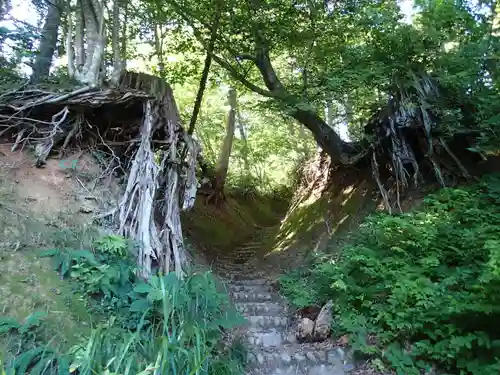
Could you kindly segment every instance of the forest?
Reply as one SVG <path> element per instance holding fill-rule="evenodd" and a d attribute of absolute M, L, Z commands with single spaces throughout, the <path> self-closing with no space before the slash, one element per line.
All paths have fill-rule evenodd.
<path fill-rule="evenodd" d="M 495 0 L 162 0 L 4 0 L 0 2 L 0 147 L 0 196 L 0 273 L 6 292 L 16 280 L 8 266 L 20 256 L 35 268 L 50 260 L 50 274 L 40 271 L 57 292 L 57 308 L 35 301 L 25 316 L 10 313 L 6 302 L 0 318 L 0 369 L 4 375 L 93 374 L 106 375 L 187 374 L 422 375 L 492 375 L 500 373 L 500 333 L 495 322 L 500 318 L 500 181 L 497 176 L 500 144 L 500 17 Z M 52 160 L 58 159 L 91 201 L 110 200 L 111 190 L 97 192 L 98 185 L 111 178 L 120 192 L 114 203 L 104 204 L 83 232 L 53 215 L 34 236 L 26 234 L 33 217 L 18 207 L 9 183 L 22 185 L 2 158 L 27 151 L 33 168 L 52 172 Z M 247 324 L 280 325 L 285 303 L 302 321 L 317 324 L 328 306 L 327 349 L 316 342 L 279 341 L 263 349 L 260 344 L 269 330 L 260 329 L 251 343 L 232 335 Z M 340 242 L 325 218 L 328 240 L 321 251 L 312 250 L 318 239 L 311 223 L 321 215 L 341 216 L 350 209 L 348 200 L 362 186 L 373 186 L 371 207 Z M 91 184 L 77 174 L 81 155 L 90 155 L 100 169 Z M 297 238 L 308 254 L 273 252 L 279 239 Z M 212 251 L 224 260 L 200 271 L 196 260 Z M 316 191 L 331 213 L 303 209 Z M 315 363 L 328 348 L 343 353 L 340 360 Z M 58 329 L 54 310 L 71 311 Z M 422 193 L 432 193 L 407 207 L 407 200 Z M 263 259 L 270 253 L 279 266 L 269 266 Z M 348 346 L 356 366 L 343 360 Z M 271 324 L 269 305 L 279 311 Z M 286 257 L 293 258 L 292 266 L 284 266 Z M 96 212 L 79 207 L 79 213 Z M 226 270 L 232 278 L 224 284 Z"/>

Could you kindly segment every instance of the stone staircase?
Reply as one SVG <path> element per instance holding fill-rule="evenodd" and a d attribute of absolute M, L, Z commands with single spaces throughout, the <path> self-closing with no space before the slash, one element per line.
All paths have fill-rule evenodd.
<path fill-rule="evenodd" d="M 246 244 L 230 255 L 219 256 L 214 265 L 217 272 L 227 283 L 229 293 L 236 308 L 247 320 L 249 324 L 238 331 L 246 342 L 248 351 L 247 359 L 248 363 L 247 370 L 247 375 L 345 375 L 355 367 L 347 360 L 343 349 L 335 346 L 328 342 L 320 343 L 297 343 L 292 326 L 292 317 L 285 301 L 279 294 L 274 287 L 270 276 L 271 272 L 266 272 L 266 263 L 257 259 L 258 252 L 263 246 L 258 240 Z"/>

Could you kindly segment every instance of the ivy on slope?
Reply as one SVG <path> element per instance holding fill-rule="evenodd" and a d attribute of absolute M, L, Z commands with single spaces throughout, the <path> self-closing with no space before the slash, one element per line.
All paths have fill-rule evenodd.
<path fill-rule="evenodd" d="M 427 197 L 423 206 L 417 210 L 396 216 L 379 213 L 369 217 L 338 256 L 324 255 L 316 257 L 310 267 L 282 276 L 281 281 L 282 290 L 297 307 L 324 303 L 333 298 L 336 310 L 332 330 L 336 336 L 346 334 L 354 348 L 375 358 L 375 363 L 387 365 L 400 374 L 421 374 L 420 370 L 435 366 L 440 374 L 496 375 L 500 373 L 500 256 L 500 176 L 489 176 L 476 185 L 462 188 L 447 188 Z"/>

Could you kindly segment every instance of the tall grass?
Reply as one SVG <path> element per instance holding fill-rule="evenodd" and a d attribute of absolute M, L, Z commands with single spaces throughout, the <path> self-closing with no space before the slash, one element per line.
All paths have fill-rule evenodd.
<path fill-rule="evenodd" d="M 29 370 L 35 368 L 38 362 L 51 361 L 51 365 L 47 366 L 35 375 L 74 373 L 81 375 L 147 375 L 168 375 L 237 374 L 242 372 L 243 356 L 233 350 L 224 349 L 222 342 L 223 331 L 245 321 L 231 308 L 226 294 L 218 292 L 215 281 L 210 273 L 194 274 L 184 279 L 178 279 L 173 273 L 165 276 L 153 277 L 150 282 L 137 284 L 131 294 L 134 301 L 129 309 L 136 311 L 141 309 L 141 319 L 133 332 L 116 323 L 117 317 L 111 316 L 108 321 L 93 329 L 89 339 L 74 347 L 68 355 L 49 359 L 37 358 L 37 363 L 31 363 L 23 373 L 34 374 Z M 15 361 L 7 362 L 6 374 L 11 375 L 15 369 Z M 70 364 L 67 369 L 56 365 L 55 361 Z M 22 374 L 16 370 L 15 375 Z"/>

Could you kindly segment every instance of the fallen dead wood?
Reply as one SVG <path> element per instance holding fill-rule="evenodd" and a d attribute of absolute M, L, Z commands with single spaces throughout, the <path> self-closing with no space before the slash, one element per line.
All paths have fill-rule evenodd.
<path fill-rule="evenodd" d="M 46 159 L 57 153 L 62 158 L 66 149 L 72 147 L 104 150 L 108 156 L 103 173 L 113 173 L 119 169 L 127 174 L 127 183 L 122 197 L 117 207 L 104 215 L 111 217 L 118 233 L 136 240 L 140 248 L 137 259 L 141 275 L 146 278 L 156 271 L 164 273 L 175 271 L 179 275 L 183 274 L 188 258 L 183 240 L 179 211 L 193 207 L 197 185 L 195 171 L 196 161 L 200 150 L 196 142 L 183 129 L 172 91 L 168 84 L 157 77 L 138 73 L 124 72 L 116 89 L 95 90 L 85 86 L 72 91 L 54 92 L 27 87 L 4 93 L 0 96 L 0 140 L 14 139 L 14 148 L 31 148 L 35 151 L 37 167 L 43 167 Z"/>

